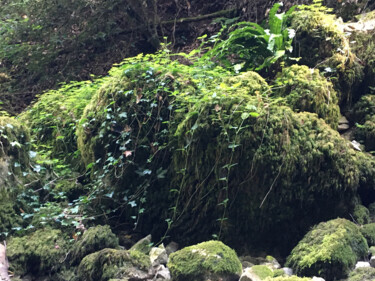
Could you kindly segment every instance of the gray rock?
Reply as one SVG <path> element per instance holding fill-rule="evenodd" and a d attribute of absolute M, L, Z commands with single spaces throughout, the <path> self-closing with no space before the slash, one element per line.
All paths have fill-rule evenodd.
<path fill-rule="evenodd" d="M 338 119 L 338 124 L 349 124 L 349 122 L 347 118 L 345 116 L 341 116 L 339 120 Z"/>
<path fill-rule="evenodd" d="M 256 275 L 252 272 L 251 268 L 248 268 L 244 269 L 242 274 L 239 280 L 240 281 L 261 281 L 261 279 Z"/>
<path fill-rule="evenodd" d="M 312 279 L 312 281 L 325 281 L 325 279 L 323 278 L 314 276 Z"/>
<path fill-rule="evenodd" d="M 372 256 L 369 262 L 369 263 L 371 267 L 375 267 L 375 256 Z"/>
<path fill-rule="evenodd" d="M 166 247 L 166 251 L 168 255 L 169 255 L 174 252 L 176 252 L 179 248 L 179 244 L 175 242 L 174 243 L 173 241 L 169 243 Z"/>
<path fill-rule="evenodd" d="M 337 130 L 340 132 L 348 130 L 350 128 L 349 124 L 339 124 Z"/>
<path fill-rule="evenodd" d="M 151 235 L 149 235 L 144 238 L 140 240 L 129 249 L 131 252 L 131 250 L 135 250 L 143 253 L 147 255 L 149 254 L 151 247 L 152 244 L 151 239 L 152 239 Z"/>
<path fill-rule="evenodd" d="M 286 267 L 282 268 L 282 269 L 286 275 L 291 276 L 293 275 L 293 269 L 288 267 Z"/>
<path fill-rule="evenodd" d="M 169 280 L 171 279 L 171 275 L 169 269 L 167 268 L 163 265 L 159 265 L 157 269 L 156 268 L 156 273 L 153 280 Z"/>
<path fill-rule="evenodd" d="M 370 267 L 370 263 L 369 262 L 359 261 L 358 261 L 355 266 L 355 269 L 360 268 L 366 267 Z"/>
<path fill-rule="evenodd" d="M 356 142 L 358 141 L 352 140 L 351 143 L 352 146 L 355 150 L 360 151 L 361 151 L 360 144 L 361 143 Z"/>
<path fill-rule="evenodd" d="M 162 243 L 159 247 L 155 247 L 151 248 L 149 256 L 150 256 L 150 260 L 152 265 L 154 266 L 157 265 L 166 265 L 168 262 L 168 256 L 163 244 Z"/>

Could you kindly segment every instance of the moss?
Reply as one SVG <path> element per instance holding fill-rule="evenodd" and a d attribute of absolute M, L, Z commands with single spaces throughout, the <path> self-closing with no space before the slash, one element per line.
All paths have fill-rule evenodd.
<path fill-rule="evenodd" d="M 265 265 L 255 265 L 251 267 L 251 271 L 262 280 L 266 279 L 268 277 L 273 277 L 274 275 L 273 271 L 267 266 Z"/>
<path fill-rule="evenodd" d="M 368 207 L 368 211 L 369 210 L 371 222 L 375 222 L 375 202 L 371 203 Z"/>
<path fill-rule="evenodd" d="M 283 269 L 277 269 L 273 271 L 273 277 L 285 276 L 285 273 Z"/>
<path fill-rule="evenodd" d="M 20 214 L 16 204 L 14 202 L 15 199 L 11 196 L 4 194 L 5 195 L 0 195 L 0 238 L 5 239 L 5 238 L 8 234 L 12 232 L 12 229 L 16 228 L 24 226 L 23 225 L 23 220 Z M 2 193 L 1 191 L 0 194 Z"/>
<path fill-rule="evenodd" d="M 291 26 L 296 32 L 295 40 L 297 43 L 298 48 L 294 50 L 297 57 L 301 57 L 300 63 L 314 68 L 319 62 L 321 62 L 337 53 L 340 53 L 348 57 L 350 50 L 348 40 L 345 36 L 342 26 L 338 22 L 335 16 L 318 11 L 297 11 L 293 15 Z"/>
<path fill-rule="evenodd" d="M 354 105 L 353 109 L 352 118 L 358 123 L 363 124 L 370 116 L 375 115 L 375 95 L 365 95 L 360 98 L 360 100 Z"/>
<path fill-rule="evenodd" d="M 131 254 L 127 251 L 123 250 L 108 249 L 104 249 L 86 256 L 81 262 L 78 268 L 77 273 L 78 280 L 87 281 L 106 281 L 112 278 L 122 278 L 124 274 L 127 274 L 128 270 L 134 267 L 135 268 L 147 272 L 150 265 L 150 262 L 147 263 L 146 255 L 141 253 L 137 253 L 137 255 Z"/>
<path fill-rule="evenodd" d="M 365 238 L 366 239 L 369 246 L 375 246 L 375 223 L 369 223 L 371 224 L 366 224 L 361 227 L 360 229 L 362 234 Z"/>
<path fill-rule="evenodd" d="M 371 281 L 375 279 L 375 268 L 369 267 L 365 268 L 358 268 L 351 272 L 347 281 Z"/>
<path fill-rule="evenodd" d="M 80 240 L 75 243 L 71 251 L 71 263 L 75 264 L 79 262 L 87 255 L 98 251 L 105 248 L 116 248 L 120 245 L 118 243 L 118 239 L 113 233 L 108 225 L 103 226 L 99 225 L 94 227 L 89 228 L 83 235 Z"/>
<path fill-rule="evenodd" d="M 305 278 L 294 276 L 281 276 L 279 277 L 272 278 L 268 277 L 268 278 L 264 280 L 267 281 L 309 281 L 313 280 L 310 278 Z"/>
<path fill-rule="evenodd" d="M 337 219 L 322 223 L 315 227 L 308 233 L 305 236 L 292 251 L 286 262 L 286 266 L 292 267 L 297 274 L 305 276 L 320 276 L 329 280 L 345 278 L 351 269 L 355 264 L 357 260 L 367 255 L 368 248 L 367 243 L 356 225 L 344 219 Z"/>
<path fill-rule="evenodd" d="M 205 277 L 216 280 L 217 277 L 232 276 L 240 275 L 242 270 L 241 264 L 235 252 L 220 241 L 208 241 L 192 246 L 184 248 L 170 255 L 169 261 L 167 265 L 171 273 L 173 280 L 180 281 L 184 280 L 187 281 L 203 281 Z"/>
<path fill-rule="evenodd" d="M 96 79 L 95 82 L 88 81 L 78 82 L 72 82 L 63 86 L 57 90 L 52 90 L 40 95 L 38 101 L 20 115 L 20 119 L 30 127 L 34 142 L 40 150 L 46 150 L 45 154 L 49 152 L 51 157 L 56 157 L 60 159 L 65 159 L 69 163 L 77 163 L 77 152 L 77 144 L 75 132 L 78 121 L 79 121 L 85 107 L 90 100 L 93 94 L 102 82 L 102 79 Z"/>
<path fill-rule="evenodd" d="M 132 251 L 140 252 L 145 254 L 148 255 L 150 251 L 152 246 L 151 235 L 149 235 L 144 238 L 143 238 L 135 243 L 130 249 Z"/>
<path fill-rule="evenodd" d="M 372 115 L 365 121 L 363 125 L 357 125 L 357 129 L 355 133 L 355 135 L 356 139 L 364 143 L 366 151 L 370 151 L 371 152 L 375 150 L 375 115 Z"/>
<path fill-rule="evenodd" d="M 287 104 L 294 110 L 298 112 L 306 111 L 319 114 L 317 115 L 326 121 L 332 128 L 336 129 L 340 112 L 337 96 L 332 84 L 319 74 L 319 70 L 314 69 L 310 69 L 306 66 L 293 65 L 282 70 L 276 81 L 276 85 L 281 85 L 276 92 L 277 95 L 287 98 L 286 99 Z"/>
<path fill-rule="evenodd" d="M 356 205 L 354 209 L 353 215 L 354 219 L 358 224 L 362 225 L 370 223 L 370 216 L 369 211 L 365 206 L 361 205 Z"/>
<path fill-rule="evenodd" d="M 41 229 L 27 236 L 11 238 L 8 242 L 7 249 L 7 254 L 9 261 L 11 270 L 18 275 L 23 275 L 27 273 L 31 273 L 36 275 L 42 272 L 45 274 L 56 271 L 61 267 L 61 263 L 65 258 L 67 250 L 67 244 L 60 230 L 45 228 L 47 229 Z"/>

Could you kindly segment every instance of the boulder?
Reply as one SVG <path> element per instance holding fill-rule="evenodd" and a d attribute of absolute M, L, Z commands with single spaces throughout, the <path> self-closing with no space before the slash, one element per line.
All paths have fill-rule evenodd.
<path fill-rule="evenodd" d="M 219 241 L 208 241 L 192 246 L 184 248 L 170 255 L 168 266 L 173 280 L 178 281 L 204 281 L 208 279 L 215 281 L 224 280 L 228 281 L 237 280 L 241 274 L 242 270 L 241 264 L 234 250 L 233 250 Z"/>
<path fill-rule="evenodd" d="M 135 243 L 129 250 L 132 251 L 138 251 L 144 254 L 148 255 L 150 252 L 152 245 L 152 236 L 150 235 L 148 235 Z"/>
<path fill-rule="evenodd" d="M 366 241 L 355 224 L 345 219 L 336 219 L 326 222 L 320 223 L 311 230 L 305 236 L 292 251 L 290 255 L 287 259 L 286 265 L 292 268 L 298 275 L 309 276 L 319 275 L 329 281 L 336 279 L 344 278 L 349 274 L 350 270 L 360 258 L 367 256 L 368 246 Z"/>
<path fill-rule="evenodd" d="M 374 246 L 375 246 L 375 223 L 369 223 L 371 224 L 366 224 L 360 227 L 360 230 L 362 234 L 365 238 L 366 239 L 369 246 L 369 247 Z"/>
<path fill-rule="evenodd" d="M 375 268 L 369 267 L 360 267 L 362 268 L 357 268 L 353 271 L 351 272 L 347 281 L 371 281 L 375 279 Z"/>
<path fill-rule="evenodd" d="M 168 255 L 165 248 L 163 244 L 162 244 L 158 247 L 152 247 L 149 254 L 151 262 L 151 263 L 153 266 L 162 265 L 166 265 L 168 261 Z"/>

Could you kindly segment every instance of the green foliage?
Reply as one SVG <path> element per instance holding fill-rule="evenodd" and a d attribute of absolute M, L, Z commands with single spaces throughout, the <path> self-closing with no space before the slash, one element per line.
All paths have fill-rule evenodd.
<path fill-rule="evenodd" d="M 344 278 L 359 259 L 367 255 L 368 247 L 367 242 L 361 234 L 358 227 L 354 224 L 344 219 L 336 219 L 330 221 L 321 223 L 316 226 L 308 233 L 305 236 L 292 251 L 287 260 L 286 266 L 292 267 L 297 274 L 305 276 L 312 276 L 317 275 L 329 280 Z"/>
<path fill-rule="evenodd" d="M 375 269 L 371 267 L 368 267 L 364 268 L 357 268 L 351 272 L 348 279 L 346 280 L 351 281 L 371 281 L 375 279 Z"/>
<path fill-rule="evenodd" d="M 360 230 L 362 234 L 365 238 L 366 239 L 369 246 L 375 246 L 375 223 L 368 223 L 370 224 L 366 224 L 362 226 L 361 226 Z"/>
<path fill-rule="evenodd" d="M 337 96 L 332 84 L 319 74 L 319 70 L 315 69 L 310 69 L 306 66 L 293 65 L 283 69 L 281 73 L 277 76 L 275 83 L 275 94 L 286 98 L 286 103 L 297 112 L 301 112 L 306 111 L 319 114 L 317 115 L 326 121 L 333 129 L 337 129 L 338 120 L 340 113 Z"/>
<path fill-rule="evenodd" d="M 269 17 L 268 21 L 269 29 L 265 29 L 256 23 L 246 22 L 242 22 L 234 25 L 229 28 L 229 33 L 227 39 L 216 39 L 215 46 L 204 56 L 218 60 L 220 64 L 229 69 L 233 68 L 237 72 L 240 70 L 244 71 L 253 70 L 259 71 L 265 68 L 270 68 L 270 66 L 286 55 L 286 52 L 292 52 L 292 43 L 294 35 L 294 30 L 288 28 L 287 23 L 295 7 L 290 8 L 287 12 L 278 14 L 277 12 L 282 4 L 277 2 L 271 9 L 269 13 Z"/>
<path fill-rule="evenodd" d="M 215 279 L 219 276 L 222 278 L 233 276 L 240 275 L 242 271 L 242 266 L 234 250 L 231 249 L 219 241 L 208 241 L 192 246 L 184 248 L 170 255 L 168 265 L 173 280 L 180 281 L 184 280 L 187 281 L 202 281 L 208 278 Z"/>
<path fill-rule="evenodd" d="M 371 222 L 370 217 L 369 210 L 364 206 L 359 204 L 355 206 L 353 213 L 353 217 L 356 223 L 362 225 L 367 224 Z"/>
<path fill-rule="evenodd" d="M 61 262 L 65 257 L 68 246 L 61 231 L 48 228 L 38 230 L 32 234 L 21 237 L 17 237 L 11 238 L 8 242 L 7 251 L 7 255 L 13 272 L 18 275 L 23 275 L 27 273 L 37 274 L 40 273 L 51 273 L 57 271 L 61 266 Z"/>

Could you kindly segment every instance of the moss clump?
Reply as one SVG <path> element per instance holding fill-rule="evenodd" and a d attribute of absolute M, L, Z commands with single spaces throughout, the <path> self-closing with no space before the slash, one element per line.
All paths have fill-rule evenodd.
<path fill-rule="evenodd" d="M 350 51 L 348 40 L 345 36 L 343 29 L 338 22 L 335 16 L 318 11 L 299 11 L 293 13 L 293 16 L 291 26 L 296 32 L 295 40 L 296 40 L 298 48 L 294 49 L 296 56 L 301 57 L 300 63 L 314 68 L 319 62 L 321 62 L 337 53 L 340 53 L 347 57 Z"/>
<path fill-rule="evenodd" d="M 283 69 L 276 80 L 276 84 L 281 86 L 276 90 L 276 94 L 285 97 L 287 104 L 294 110 L 298 112 L 306 111 L 319 114 L 317 115 L 326 121 L 332 128 L 336 129 L 340 112 L 337 96 L 332 84 L 319 74 L 319 70 L 314 69 L 310 69 L 306 66 L 293 65 Z"/>
<path fill-rule="evenodd" d="M 27 236 L 11 238 L 8 242 L 7 254 L 12 272 L 13 271 L 18 275 L 23 275 L 27 273 L 31 273 L 36 275 L 43 272 L 43 274 L 50 273 L 58 270 L 61 265 L 61 261 L 64 260 L 67 250 L 67 244 L 63 237 L 64 237 L 60 230 L 45 228 L 47 229 L 41 229 Z"/>
<path fill-rule="evenodd" d="M 171 273 L 173 280 L 180 281 L 202 281 L 208 278 L 215 280 L 220 276 L 221 278 L 232 276 L 240 275 L 242 270 L 241 264 L 234 250 L 231 249 L 219 241 L 208 241 L 192 246 L 184 248 L 176 252 L 171 254 L 168 264 L 168 267 Z"/>
<path fill-rule="evenodd" d="M 75 243 L 71 252 L 72 259 L 70 263 L 75 264 L 79 262 L 87 255 L 98 251 L 105 248 L 116 248 L 120 245 L 118 243 L 118 239 L 113 233 L 108 225 L 103 226 L 99 225 L 94 227 L 89 228 L 83 235 L 80 240 Z"/>
<path fill-rule="evenodd" d="M 277 277 L 273 278 L 269 277 L 268 278 L 264 280 L 266 281 L 310 281 L 313 279 L 309 278 L 303 278 L 295 276 L 279 276 L 281 277 Z"/>
<path fill-rule="evenodd" d="M 365 267 L 367 268 L 358 268 L 351 272 L 347 281 L 373 281 L 375 278 L 375 268 L 369 267 Z"/>
<path fill-rule="evenodd" d="M 375 222 L 375 202 L 371 203 L 368 207 L 368 211 L 369 210 L 371 222 Z"/>
<path fill-rule="evenodd" d="M 297 274 L 305 276 L 312 276 L 317 275 L 329 280 L 345 278 L 351 269 L 355 264 L 357 260 L 367 255 L 368 250 L 368 246 L 366 241 L 355 224 L 344 219 L 337 219 L 322 223 L 315 227 L 308 233 L 305 236 L 292 251 L 286 262 L 286 266 L 291 267 Z"/>
<path fill-rule="evenodd" d="M 266 279 L 268 277 L 273 277 L 274 275 L 273 271 L 267 266 L 265 265 L 255 265 L 251 267 L 251 271 L 262 280 Z"/>
<path fill-rule="evenodd" d="M 369 211 L 365 206 L 361 205 L 356 205 L 354 209 L 353 216 L 353 217 L 356 222 L 357 223 L 361 225 L 367 224 L 371 222 Z"/>
<path fill-rule="evenodd" d="M 45 151 L 51 157 L 55 157 L 68 160 L 68 162 L 78 162 L 73 158 L 77 158 L 77 144 L 75 132 L 77 124 L 80 119 L 86 105 L 87 105 L 96 89 L 101 85 L 102 79 L 96 79 L 95 82 L 88 81 L 68 83 L 57 90 L 52 90 L 41 95 L 37 102 L 20 115 L 20 119 L 30 127 L 34 141 L 39 150 Z"/>
<path fill-rule="evenodd" d="M 125 278 L 131 271 L 138 270 L 146 274 L 150 265 L 149 257 L 139 252 L 135 254 L 124 250 L 104 249 L 103 250 L 87 255 L 81 262 L 77 270 L 77 274 L 78 280 L 87 281 L 106 281 L 112 278 Z"/>
<path fill-rule="evenodd" d="M 370 116 L 375 115 L 375 95 L 366 95 L 361 97 L 359 101 L 354 105 L 352 114 L 352 118 L 357 122 L 362 124 L 363 122 L 367 120 Z"/>
<path fill-rule="evenodd" d="M 371 224 L 366 224 L 362 226 L 361 226 L 360 230 L 362 234 L 365 238 L 366 239 L 369 246 L 375 246 L 375 223 L 369 223 Z"/>
<path fill-rule="evenodd" d="M 357 129 L 355 133 L 355 135 L 356 139 L 363 142 L 365 146 L 366 151 L 370 151 L 371 152 L 375 150 L 375 115 L 373 115 L 369 117 L 368 116 L 367 121 L 365 121 L 363 125 L 357 125 Z"/>
<path fill-rule="evenodd" d="M 7 235 L 11 232 L 13 231 L 11 230 L 18 227 L 22 227 L 23 223 L 23 220 L 18 211 L 17 207 L 14 203 L 15 199 L 10 196 L 6 194 L 2 195 L 3 192 L 0 192 L 0 239 L 5 239 Z"/>

